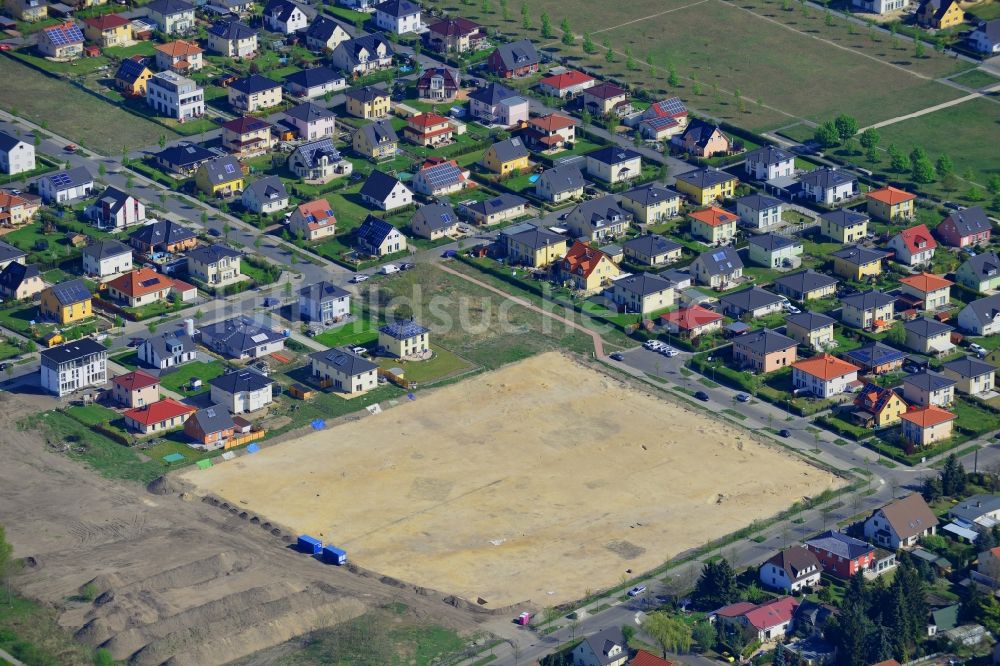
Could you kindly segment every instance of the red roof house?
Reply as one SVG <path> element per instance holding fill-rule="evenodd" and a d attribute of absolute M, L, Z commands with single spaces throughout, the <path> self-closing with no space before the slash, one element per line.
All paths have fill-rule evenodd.
<path fill-rule="evenodd" d="M 448 119 L 435 113 L 423 113 L 411 117 L 403 130 L 403 136 L 417 145 L 426 146 L 432 146 L 451 141 L 455 130 Z"/>
<path fill-rule="evenodd" d="M 711 331 L 720 329 L 724 317 L 720 314 L 697 305 L 693 305 L 683 308 L 661 315 L 660 322 L 672 332 L 692 338 Z"/>
<path fill-rule="evenodd" d="M 916 266 L 930 263 L 938 244 L 925 224 L 921 224 L 901 231 L 891 238 L 887 246 L 895 251 L 895 258 L 901 263 L 911 266 Z"/>
<path fill-rule="evenodd" d="M 170 398 L 167 398 L 146 406 L 128 410 L 124 414 L 126 423 L 130 428 L 143 434 L 149 434 L 166 430 L 181 426 L 190 415 L 197 411 L 194 407 L 184 404 Z"/>
<path fill-rule="evenodd" d="M 542 93 L 562 98 L 567 97 L 571 98 L 580 92 L 595 85 L 596 81 L 593 77 L 575 70 L 568 70 L 562 73 L 545 77 L 539 81 L 538 86 Z"/>
<path fill-rule="evenodd" d="M 149 268 L 143 267 L 122 275 L 106 283 L 107 291 L 111 298 L 124 303 L 130 307 L 137 307 L 159 301 L 164 301 L 172 296 L 178 298 L 182 301 L 187 301 L 195 297 L 197 293 L 196 287 L 185 282 L 168 277 Z"/>
<path fill-rule="evenodd" d="M 141 407 L 159 401 L 159 379 L 140 370 L 136 370 L 113 378 L 112 397 L 118 403 L 132 408 Z"/>
<path fill-rule="evenodd" d="M 740 627 L 753 638 L 762 641 L 778 638 L 791 632 L 794 613 L 799 604 L 798 600 L 793 597 L 785 596 L 758 605 L 747 602 L 741 602 L 724 607 L 712 613 L 718 621 Z"/>

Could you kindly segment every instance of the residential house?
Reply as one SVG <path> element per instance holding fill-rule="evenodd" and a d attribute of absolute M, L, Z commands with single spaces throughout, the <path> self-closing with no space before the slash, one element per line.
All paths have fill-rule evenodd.
<path fill-rule="evenodd" d="M 89 197 L 94 187 L 93 178 L 85 167 L 73 167 L 73 168 L 43 175 L 36 182 L 36 187 L 39 195 L 45 203 L 64 204 L 77 199 Z"/>
<path fill-rule="evenodd" d="M 731 247 L 723 247 L 703 253 L 696 258 L 689 269 L 694 277 L 696 283 L 706 285 L 719 290 L 727 289 L 733 286 L 742 279 L 744 266 L 736 250 Z"/>
<path fill-rule="evenodd" d="M 350 74 L 361 76 L 374 71 L 391 68 L 392 64 L 394 53 L 388 41 L 380 35 L 373 35 L 369 34 L 344 41 L 337 45 L 333 51 L 330 61 L 332 66 Z M 351 113 L 349 103 L 347 112 Z M 374 116 L 360 116 L 370 118 Z"/>
<path fill-rule="evenodd" d="M 919 493 L 913 493 L 903 498 L 896 500 L 874 511 L 864 524 L 864 536 L 878 546 L 894 550 L 911 547 L 917 544 L 920 537 L 935 534 L 938 520 Z"/>
<path fill-rule="evenodd" d="M 795 171 L 794 154 L 773 146 L 765 146 L 746 153 L 744 168 L 749 177 L 756 180 L 768 181 L 781 177 L 792 177 Z"/>
<path fill-rule="evenodd" d="M 954 329 L 950 326 L 934 319 L 922 318 L 917 318 L 904 323 L 903 327 L 906 333 L 906 338 L 904 344 L 907 348 L 922 354 L 931 355 L 946 353 L 954 349 L 951 339 L 951 333 Z"/>
<path fill-rule="evenodd" d="M 738 216 L 713 205 L 706 209 L 689 212 L 687 216 L 691 224 L 691 234 L 712 245 L 719 245 L 728 244 L 736 235 Z"/>
<path fill-rule="evenodd" d="M 398 151 L 398 136 L 390 123 L 385 120 L 378 120 L 372 123 L 363 126 L 354 133 L 352 140 L 352 146 L 354 151 L 368 158 L 376 161 L 394 158 Z"/>
<path fill-rule="evenodd" d="M 412 181 L 413 188 L 416 192 L 429 196 L 438 196 L 457 192 L 463 189 L 468 185 L 470 175 L 469 171 L 458 166 L 454 160 L 446 161 L 428 161 L 418 170 Z"/>
<path fill-rule="evenodd" d="M 390 111 L 390 94 L 384 89 L 372 86 L 365 86 L 349 90 L 346 94 L 346 110 L 349 115 L 365 119 L 377 119 L 386 118 Z"/>
<path fill-rule="evenodd" d="M 428 112 L 414 115 L 409 118 L 406 125 L 402 128 L 403 138 L 419 146 L 435 146 L 453 142 L 454 128 L 449 119 L 434 113 Z"/>
<path fill-rule="evenodd" d="M 909 6 L 909 0 L 852 0 L 852 5 L 857 9 L 863 12 L 882 15 L 891 12 L 901 10 Z"/>
<path fill-rule="evenodd" d="M 989 243 L 991 235 L 992 226 L 982 207 L 974 206 L 958 211 L 954 211 L 939 224 L 935 230 L 937 236 L 944 244 L 953 247 L 963 248 L 972 245 Z"/>
<path fill-rule="evenodd" d="M 680 214 L 681 195 L 659 183 L 654 182 L 642 185 L 622 193 L 620 205 L 634 215 L 636 221 L 646 224 L 654 224 L 676 217 Z"/>
<path fill-rule="evenodd" d="M 530 223 L 504 228 L 500 233 L 499 238 L 505 253 L 509 265 L 524 265 L 536 268 L 545 268 L 561 258 L 567 253 L 567 241 L 566 237 Z"/>
<path fill-rule="evenodd" d="M 573 666 L 624 666 L 628 660 L 629 649 L 620 628 L 613 627 L 601 631 L 596 634 L 585 637 L 581 643 L 575 647 L 572 653 Z"/>
<path fill-rule="evenodd" d="M 82 279 L 74 279 L 45 288 L 40 295 L 39 313 L 42 319 L 56 322 L 62 325 L 67 325 L 87 319 L 92 316 L 92 297 L 90 291 Z"/>
<path fill-rule="evenodd" d="M 732 142 L 718 125 L 711 124 L 696 120 L 689 124 L 683 132 L 672 139 L 672 143 L 685 153 L 696 157 L 709 158 L 718 155 L 725 155 L 731 152 L 733 148 Z"/>
<path fill-rule="evenodd" d="M 735 193 L 735 189 L 739 181 L 736 177 L 722 171 L 708 167 L 680 174 L 676 177 L 675 188 L 683 194 L 687 195 L 695 204 L 703 206 L 710 205 L 717 201 L 732 198 Z"/>
<path fill-rule="evenodd" d="M 866 572 L 874 566 L 875 558 L 875 548 L 867 543 L 838 531 L 830 530 L 805 542 L 803 546 L 816 555 L 824 571 L 842 579 L 849 579 L 859 572 Z"/>
<path fill-rule="evenodd" d="M 246 210 L 259 215 L 269 215 L 284 209 L 289 205 L 289 195 L 283 181 L 277 176 L 270 175 L 255 181 L 246 186 L 241 195 L 241 203 Z"/>
<path fill-rule="evenodd" d="M 369 206 L 386 211 L 392 211 L 412 204 L 413 193 L 409 188 L 396 178 L 376 169 L 372 171 L 359 193 L 364 203 Z"/>
<path fill-rule="evenodd" d="M 611 299 L 625 313 L 636 313 L 645 316 L 656 311 L 664 309 L 674 304 L 674 290 L 673 283 L 666 279 L 655 274 L 645 272 L 619 278 L 613 281 Z"/>
<path fill-rule="evenodd" d="M 332 111 L 325 107 L 309 102 L 304 102 L 284 112 L 283 122 L 292 128 L 299 139 L 310 141 L 325 138 L 333 138 L 335 134 L 336 116 Z"/>
<path fill-rule="evenodd" d="M 720 314 L 697 305 L 690 305 L 662 315 L 659 320 L 671 333 L 675 333 L 689 339 L 721 329 L 724 317 Z"/>
<path fill-rule="evenodd" d="M 680 260 L 682 256 L 683 246 L 658 234 L 648 234 L 627 240 L 622 245 L 625 257 L 631 261 L 646 266 L 663 266 Z"/>
<path fill-rule="evenodd" d="M 632 213 L 621 207 L 613 196 L 606 195 L 601 197 L 581 202 L 574 207 L 565 220 L 564 225 L 574 237 L 588 241 L 605 241 L 624 235 L 633 219 Z"/>
<path fill-rule="evenodd" d="M 824 236 L 840 243 L 853 243 L 861 241 L 868 233 L 869 216 L 847 209 L 838 209 L 838 210 L 825 213 L 820 216 L 820 233 Z"/>
<path fill-rule="evenodd" d="M 91 386 L 103 386 L 107 381 L 107 347 L 88 337 L 58 346 L 40 350 L 40 382 L 43 389 L 60 397 Z"/>
<path fill-rule="evenodd" d="M 866 383 L 859 393 L 853 404 L 857 408 L 853 415 L 863 426 L 880 428 L 896 424 L 907 410 L 907 404 L 893 389 L 882 387 L 872 383 Z"/>
<path fill-rule="evenodd" d="M 250 359 L 259 358 L 284 349 L 284 335 L 270 328 L 263 327 L 245 314 L 236 317 L 205 326 L 200 327 L 202 343 L 211 350 L 230 358 L 241 359 Z"/>
<path fill-rule="evenodd" d="M 795 340 L 801 345 L 820 350 L 827 348 L 835 342 L 834 333 L 834 319 L 824 314 L 810 311 L 806 311 L 791 315 L 786 318 L 786 335 Z"/>
<path fill-rule="evenodd" d="M 301 204 L 294 208 L 288 219 L 288 226 L 290 231 L 295 237 L 310 241 L 320 240 L 332 236 L 336 233 L 336 217 L 326 197 Z"/>
<path fill-rule="evenodd" d="M 832 205 L 848 201 L 858 195 L 858 181 L 851 173 L 828 167 L 820 167 L 798 178 L 803 196 L 821 204 Z"/>
<path fill-rule="evenodd" d="M 958 26 L 964 22 L 965 13 L 957 0 L 923 0 L 919 6 L 916 13 L 917 21 L 921 26 L 940 30 Z"/>
<path fill-rule="evenodd" d="M 987 292 L 1000 287 L 1000 257 L 994 252 L 986 252 L 971 257 L 961 264 L 955 274 L 955 279 L 958 284 L 978 292 Z"/>
<path fill-rule="evenodd" d="M 828 399 L 848 391 L 852 385 L 858 381 L 858 366 L 838 358 L 827 353 L 823 353 L 808 359 L 798 361 L 792 365 L 792 384 L 796 389 L 806 391 L 819 398 Z"/>
<path fill-rule="evenodd" d="M 84 33 L 86 38 L 102 47 L 117 46 L 127 46 L 133 39 L 131 21 L 118 14 L 106 14 L 84 19 Z"/>
<path fill-rule="evenodd" d="M 674 666 L 673 662 L 668 661 L 645 650 L 639 649 L 632 658 L 633 659 L 629 662 L 630 666 Z"/>
<path fill-rule="evenodd" d="M 455 100 L 459 90 L 459 78 L 456 72 L 443 66 L 425 70 L 418 80 L 417 85 L 418 99 L 433 102 L 451 102 Z"/>
<path fill-rule="evenodd" d="M 179 366 L 197 359 L 197 352 L 195 343 L 191 336 L 181 328 L 149 337 L 143 340 L 136 350 L 138 358 L 141 362 L 153 368 L 164 369 Z"/>
<path fill-rule="evenodd" d="M 572 99 L 583 91 L 596 85 L 596 79 L 590 75 L 574 70 L 567 69 L 558 73 L 543 77 L 537 84 L 540 92 L 544 95 L 555 97 Z"/>
<path fill-rule="evenodd" d="M 867 330 L 880 329 L 890 324 L 895 317 L 895 298 L 878 290 L 871 290 L 845 296 L 841 299 L 842 307 L 842 321 L 847 325 Z"/>
<path fill-rule="evenodd" d="M 0 227 L 9 228 L 16 228 L 31 222 L 40 207 L 39 197 L 29 197 L 22 195 L 15 195 L 5 191 L 0 191 Z"/>
<path fill-rule="evenodd" d="M 227 442 L 234 437 L 236 426 L 228 411 L 221 405 L 212 405 L 194 412 L 184 423 L 184 433 L 197 443 L 196 448 L 200 447 L 209 450 L 227 446 Z"/>
<path fill-rule="evenodd" d="M 939 407 L 946 407 L 954 403 L 954 397 L 956 381 L 948 376 L 929 370 L 920 373 L 907 375 L 903 379 L 903 398 L 912 405 L 924 407 L 931 405 Z"/>
<path fill-rule="evenodd" d="M 914 308 L 931 311 L 942 309 L 950 305 L 950 288 L 953 284 L 950 280 L 928 273 L 921 273 L 900 278 L 900 287 L 901 295 L 899 299 Z"/>
<path fill-rule="evenodd" d="M 165 44 L 155 45 L 155 63 L 157 68 L 162 71 L 167 70 L 178 72 L 193 71 L 199 70 L 204 66 L 203 49 L 193 41 L 175 40 Z"/>
<path fill-rule="evenodd" d="M 45 287 L 42 277 L 37 265 L 26 265 L 16 262 L 9 262 L 0 272 L 0 297 L 9 300 L 25 300 L 30 299 L 40 293 Z"/>
<path fill-rule="evenodd" d="M 883 188 L 866 193 L 867 203 L 867 211 L 870 216 L 891 223 L 897 223 L 912 220 L 914 216 L 916 196 L 892 186 L 888 186 Z"/>
<path fill-rule="evenodd" d="M 767 233 L 749 237 L 749 258 L 751 262 L 761 266 L 778 269 L 783 268 L 797 268 L 801 262 L 800 257 L 803 251 L 803 246 L 801 242 L 787 237 L 772 233 Z"/>
<path fill-rule="evenodd" d="M 769 314 L 781 312 L 784 302 L 782 297 L 755 286 L 751 286 L 744 289 L 722 296 L 719 301 L 723 313 L 735 319 L 746 317 L 755 318 L 763 317 Z"/>
<path fill-rule="evenodd" d="M 510 137 L 491 145 L 486 151 L 483 158 L 483 164 L 487 169 L 501 177 L 516 175 L 530 168 L 530 153 L 519 137 Z"/>
<path fill-rule="evenodd" d="M 386 0 L 376 5 L 374 15 L 376 28 L 400 35 L 421 31 L 423 27 L 421 20 L 421 9 L 419 5 L 408 0 Z"/>
<path fill-rule="evenodd" d="M 309 184 L 324 184 L 334 179 L 349 176 L 353 170 L 353 164 L 341 155 L 335 147 L 331 138 L 321 138 L 300 145 L 294 149 L 288 159 L 287 165 L 290 171 Z"/>
<path fill-rule="evenodd" d="M 407 250 L 407 239 L 400 231 L 387 222 L 369 214 L 356 231 L 356 243 L 358 251 L 364 255 L 370 256 L 381 257 Z"/>
<path fill-rule="evenodd" d="M 502 193 L 496 197 L 462 205 L 461 209 L 474 223 L 487 226 L 514 219 L 524 216 L 526 212 L 527 200 L 516 194 Z"/>
<path fill-rule="evenodd" d="M 422 38 L 430 49 L 439 53 L 462 53 L 479 50 L 484 44 L 486 40 L 486 33 L 482 26 L 472 21 L 462 17 L 454 17 L 450 18 L 444 18 L 429 25 Z"/>
<path fill-rule="evenodd" d="M 918 266 L 930 263 L 934 255 L 937 244 L 926 225 L 922 224 L 901 231 L 892 237 L 888 244 L 889 249 L 894 250 L 896 260 L 908 266 Z"/>
<path fill-rule="evenodd" d="M 523 39 L 518 41 L 499 45 L 489 56 L 487 60 L 487 69 L 493 74 L 502 78 L 512 78 L 528 76 L 538 71 L 540 58 L 531 40 Z"/>
<path fill-rule="evenodd" d="M 350 315 L 350 294 L 342 288 L 330 282 L 324 280 L 302 288 L 298 292 L 299 315 L 304 321 L 319 322 L 325 324 L 340 321 Z"/>
<path fill-rule="evenodd" d="M 759 330 L 734 338 L 732 356 L 734 364 L 740 369 L 749 368 L 758 373 L 765 374 L 793 364 L 797 361 L 797 341 L 768 328 Z"/>
<path fill-rule="evenodd" d="M 765 229 L 782 221 L 783 202 L 766 195 L 752 194 L 736 199 L 737 213 L 742 224 L 752 229 Z"/>
<path fill-rule="evenodd" d="M 149 19 L 158 27 L 160 31 L 168 35 L 188 33 L 195 28 L 195 7 L 184 0 L 154 0 L 145 6 Z"/>
<path fill-rule="evenodd" d="M 830 253 L 834 263 L 833 273 L 847 279 L 860 282 L 869 277 L 876 277 L 882 273 L 883 267 L 882 261 L 888 254 L 884 251 L 856 245 L 851 245 Z"/>
<path fill-rule="evenodd" d="M 351 9 L 362 12 L 372 13 L 377 2 L 376 0 L 338 0 L 338 5 Z"/>
<path fill-rule="evenodd" d="M 197 247 L 187 252 L 188 264 L 188 273 L 208 285 L 213 287 L 225 285 L 238 281 L 242 278 L 241 267 L 241 261 L 242 253 L 224 244 L 213 244 L 215 245 Z"/>
<path fill-rule="evenodd" d="M 193 300 L 197 294 L 196 287 L 181 281 L 172 279 L 149 268 L 141 267 L 112 279 L 105 284 L 109 298 L 127 307 L 135 308 L 154 303 L 176 300 L 181 302 Z"/>
<path fill-rule="evenodd" d="M 140 370 L 136 370 L 113 378 L 111 394 L 112 398 L 116 403 L 132 408 L 144 407 L 160 400 L 159 387 L 159 379 Z"/>
<path fill-rule="evenodd" d="M 458 216 L 452 207 L 447 204 L 436 203 L 422 206 L 414 213 L 409 222 L 409 228 L 415 236 L 431 240 L 435 240 L 456 234 L 458 230 Z"/>
<path fill-rule="evenodd" d="M 154 163 L 169 173 L 187 177 L 193 175 L 202 164 L 216 157 L 216 153 L 191 142 L 182 142 L 154 154 Z"/>
<path fill-rule="evenodd" d="M 242 116 L 226 122 L 222 126 L 222 146 L 241 159 L 253 157 L 269 152 L 274 144 L 271 124 L 264 120 L 249 116 Z"/>
<path fill-rule="evenodd" d="M 266 29 L 273 32 L 289 35 L 306 29 L 309 23 L 309 19 L 305 12 L 296 4 L 290 0 L 269 0 L 264 9 L 263 16 L 263 23 Z"/>
<path fill-rule="evenodd" d="M 595 293 L 620 274 L 620 270 L 613 260 L 605 253 L 600 250 L 591 247 L 579 241 L 575 241 L 557 265 L 557 271 L 563 281 L 571 284 L 573 288 L 586 294 Z"/>
<path fill-rule="evenodd" d="M 378 347 L 381 352 L 404 360 L 423 359 L 430 353 L 429 330 L 412 320 L 397 320 L 379 328 Z"/>
<path fill-rule="evenodd" d="M 305 33 L 305 42 L 308 49 L 330 53 L 340 44 L 351 39 L 351 35 L 340 22 L 325 14 L 319 14 L 309 26 Z"/>
<path fill-rule="evenodd" d="M 33 144 L 18 138 L 6 132 L 0 132 L 0 172 L 11 175 L 32 171 L 36 168 L 35 149 Z"/>
<path fill-rule="evenodd" d="M 228 86 L 228 103 L 237 112 L 247 114 L 270 108 L 279 105 L 282 100 L 282 90 L 280 84 L 260 74 L 251 74 L 250 76 L 236 80 Z"/>
<path fill-rule="evenodd" d="M 942 373 L 956 382 L 955 389 L 960 393 L 975 396 L 980 396 L 993 390 L 994 386 L 996 368 L 993 365 L 969 356 L 965 356 L 946 363 L 942 367 Z"/>
<path fill-rule="evenodd" d="M 214 158 L 206 162 L 199 167 L 195 175 L 195 183 L 199 190 L 206 194 L 219 197 L 232 196 L 244 189 L 245 179 L 242 165 L 237 158 L 231 155 L 227 155 Z"/>
<path fill-rule="evenodd" d="M 48 17 L 48 4 L 47 0 L 7 0 L 4 5 L 8 12 L 16 18 L 22 21 L 32 23 L 44 19 Z"/>
<path fill-rule="evenodd" d="M 215 22 L 207 31 L 207 45 L 209 50 L 230 58 L 246 59 L 255 57 L 258 50 L 258 39 L 256 31 L 244 24 L 234 17 Z"/>
<path fill-rule="evenodd" d="M 588 88 L 581 92 L 580 96 L 583 108 L 593 115 L 600 117 L 612 115 L 623 116 L 631 112 L 631 105 L 627 98 L 627 92 L 622 88 L 612 83 L 603 82 Z"/>
<path fill-rule="evenodd" d="M 747 640 L 764 642 L 792 634 L 795 612 L 800 602 L 796 598 L 785 596 L 756 605 L 749 602 L 741 602 L 718 609 L 709 616 L 715 623 L 738 627 L 744 634 Z"/>
<path fill-rule="evenodd" d="M 0 270 L 13 263 L 19 263 L 24 264 L 27 256 L 25 252 L 10 244 L 0 240 Z"/>
<path fill-rule="evenodd" d="M 569 200 L 582 198 L 586 182 L 579 168 L 572 164 L 562 164 L 543 171 L 535 184 L 535 194 L 540 198 L 551 203 L 559 203 Z"/>
<path fill-rule="evenodd" d="M 528 118 L 527 127 L 520 132 L 521 137 L 530 148 L 543 152 L 557 152 L 567 148 L 576 141 L 576 127 L 577 121 L 567 116 L 556 113 L 550 113 L 545 115 Z"/>
<path fill-rule="evenodd" d="M 222 405 L 233 414 L 255 412 L 265 407 L 273 402 L 273 391 L 274 381 L 252 370 L 235 370 L 209 380 L 210 390 L 210 396 L 213 403 Z"/>
<path fill-rule="evenodd" d="M 529 105 L 528 100 L 521 96 L 517 92 L 498 83 L 493 82 L 482 87 L 469 94 L 470 117 L 481 122 L 486 125 L 496 125 L 504 127 L 511 127 L 529 120 Z"/>
<path fill-rule="evenodd" d="M 636 117 L 630 117 L 625 119 L 626 124 L 634 124 L 642 138 L 652 141 L 668 141 L 686 128 L 689 121 L 688 111 L 682 101 L 677 96 L 653 103 Z"/>
<path fill-rule="evenodd" d="M 84 35 L 80 28 L 73 21 L 68 21 L 44 28 L 37 33 L 36 48 L 44 56 L 60 60 L 68 60 L 78 58 L 83 55 Z"/>
<path fill-rule="evenodd" d="M 586 171 L 588 175 L 613 185 L 631 180 L 641 176 L 642 161 L 639 153 L 631 149 L 614 146 L 608 146 L 586 154 Z"/>
<path fill-rule="evenodd" d="M 148 67 L 149 59 L 143 56 L 123 59 L 116 70 L 114 77 L 115 88 L 128 97 L 145 97 L 148 80 L 153 76 L 153 71 Z"/>
<path fill-rule="evenodd" d="M 158 220 L 141 227 L 130 234 L 129 239 L 131 246 L 136 250 L 147 255 L 157 252 L 176 253 L 193 248 L 197 245 L 197 234 L 191 229 L 170 220 Z"/>
<path fill-rule="evenodd" d="M 311 353 L 311 375 L 320 385 L 332 387 L 336 391 L 352 395 L 358 395 L 378 387 L 378 366 L 369 360 L 346 349 L 330 349 Z"/>
<path fill-rule="evenodd" d="M 902 366 L 905 354 L 901 351 L 877 341 L 844 353 L 843 355 L 846 359 L 861 367 L 864 374 L 882 375 L 899 371 Z"/>
<path fill-rule="evenodd" d="M 981 53 L 990 54 L 995 54 L 1000 53 L 1000 18 L 987 21 L 981 21 L 975 29 L 969 33 L 967 38 L 973 49 Z"/>
<path fill-rule="evenodd" d="M 799 545 L 794 545 L 777 553 L 762 564 L 759 570 L 759 579 L 765 587 L 790 593 L 796 593 L 801 591 L 805 588 L 812 588 L 818 584 L 823 569 L 816 555 L 809 550 Z"/>
<path fill-rule="evenodd" d="M 972 301 L 960 311 L 957 319 L 959 328 L 972 335 L 991 335 L 1000 332 L 1000 294 Z"/>
<path fill-rule="evenodd" d="M 201 117 L 205 111 L 205 103 L 204 90 L 192 79 L 182 76 L 174 71 L 169 70 L 156 73 L 147 81 L 146 96 L 146 103 L 160 114 L 183 122 L 192 119 Z"/>

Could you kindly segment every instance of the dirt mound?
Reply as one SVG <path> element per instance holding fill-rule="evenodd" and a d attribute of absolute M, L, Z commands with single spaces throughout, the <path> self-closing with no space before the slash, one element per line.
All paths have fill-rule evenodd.
<path fill-rule="evenodd" d="M 150 482 L 147 486 L 147 491 L 152 494 L 157 495 L 165 495 L 172 494 L 179 491 L 179 488 L 165 476 L 162 476 Z"/>

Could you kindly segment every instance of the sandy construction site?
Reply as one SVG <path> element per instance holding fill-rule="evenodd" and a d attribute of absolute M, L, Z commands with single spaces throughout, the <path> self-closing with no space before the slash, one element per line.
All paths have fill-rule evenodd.
<path fill-rule="evenodd" d="M 671 556 L 783 509 L 795 500 L 838 484 L 837 478 L 781 451 L 756 442 L 744 432 L 695 411 L 635 389 L 573 359 L 552 352 L 431 392 L 379 414 L 286 442 L 205 470 L 192 469 L 182 476 L 203 494 L 213 493 L 296 530 L 313 534 L 344 548 L 358 565 L 413 583 L 476 600 L 479 596 L 493 608 L 528 600 L 545 607 L 581 597 L 586 592 L 618 583 L 627 568 L 636 573 L 652 568 Z"/>

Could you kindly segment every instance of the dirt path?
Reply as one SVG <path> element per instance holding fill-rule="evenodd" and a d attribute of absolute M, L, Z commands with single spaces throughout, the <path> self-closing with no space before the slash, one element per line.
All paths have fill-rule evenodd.
<path fill-rule="evenodd" d="M 603 346 L 603 340 L 599 334 L 578 323 L 539 307 L 524 299 L 514 296 L 478 279 L 472 277 L 440 263 L 435 263 L 435 267 L 499 295 L 525 308 L 565 324 L 590 336 L 593 342 L 596 358 L 601 359 L 606 358 Z"/>

